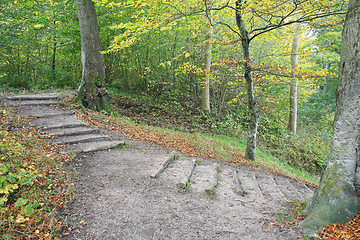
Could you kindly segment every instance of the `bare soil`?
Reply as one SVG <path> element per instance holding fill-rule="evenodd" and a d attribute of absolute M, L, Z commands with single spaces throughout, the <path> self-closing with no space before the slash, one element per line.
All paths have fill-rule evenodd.
<path fill-rule="evenodd" d="M 158 179 L 151 179 L 150 174 L 167 156 L 168 150 L 159 146 L 138 142 L 126 141 L 126 147 L 87 154 L 78 154 L 70 164 L 77 172 L 75 187 L 77 194 L 66 210 L 61 212 L 61 216 L 68 224 L 68 228 L 64 230 L 64 239 L 297 239 L 302 236 L 296 225 L 287 225 L 283 222 L 279 222 L 278 213 L 286 213 L 291 206 L 287 203 L 289 199 L 298 199 L 306 195 L 300 187 L 300 193 L 288 191 L 288 196 L 281 196 L 277 188 L 282 185 L 295 190 L 296 185 L 290 185 L 293 180 L 280 176 L 275 176 L 258 169 L 247 167 L 240 168 L 243 186 L 247 192 L 246 196 L 236 195 L 235 190 L 233 166 L 220 162 L 219 183 L 214 195 L 207 195 L 204 191 L 211 178 L 211 164 L 217 160 L 202 159 L 203 163 L 196 167 L 190 184 L 187 189 L 179 189 L 176 185 L 177 180 L 187 172 L 190 164 L 190 158 L 183 156 L 171 163 Z M 279 185 L 267 186 L 271 181 L 269 177 L 273 178 Z"/>
<path fill-rule="evenodd" d="M 75 196 L 66 209 L 59 212 L 58 218 L 64 220 L 65 225 L 61 234 L 61 239 L 287 239 L 285 240 L 303 238 L 297 224 L 290 219 L 285 222 L 284 216 L 292 206 L 289 201 L 302 201 L 311 197 L 314 190 L 303 184 L 291 179 L 248 166 L 237 166 L 214 159 L 199 159 L 188 186 L 184 189 L 179 189 L 176 184 L 189 170 L 192 158 L 185 156 L 179 156 L 155 179 L 150 178 L 151 173 L 159 167 L 163 161 L 167 159 L 171 150 L 160 146 L 127 139 L 122 133 L 101 130 L 99 133 L 108 135 L 105 140 L 93 140 L 91 133 L 84 131 L 85 125 L 77 132 L 78 124 L 70 124 L 78 121 L 72 113 L 52 106 L 37 105 L 36 101 L 46 100 L 46 96 L 42 95 L 40 100 L 27 96 L 22 105 L 19 95 L 15 97 L 19 106 L 8 104 L 18 109 L 20 114 L 39 117 L 32 120 L 33 126 L 44 127 L 51 126 L 47 134 L 53 133 L 55 127 L 61 132 L 79 136 L 84 141 L 86 135 L 90 137 L 86 143 L 77 143 L 67 146 L 72 151 L 77 148 L 77 154 L 71 162 L 67 162 L 65 167 L 74 169 L 74 179 Z M 215 191 L 210 194 L 204 192 L 212 177 L 212 166 L 214 162 L 219 163 L 218 184 Z M 240 196 L 235 190 L 235 168 L 239 173 L 239 177 L 246 194 Z M 92 150 L 80 150 L 83 145 Z M 66 135 L 59 138 L 66 142 Z M 36 115 L 37 112 L 45 115 Z M 96 148 L 101 145 L 106 147 Z M 14 101 L 8 98 L 8 102 Z"/>

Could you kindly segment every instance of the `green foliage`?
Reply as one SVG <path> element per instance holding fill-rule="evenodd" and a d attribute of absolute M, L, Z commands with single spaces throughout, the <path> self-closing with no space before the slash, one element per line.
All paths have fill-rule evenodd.
<path fill-rule="evenodd" d="M 329 139 L 325 139 L 318 135 L 308 134 L 308 132 L 303 132 L 296 135 L 285 135 L 280 138 L 274 143 L 270 142 L 268 148 L 271 154 L 286 162 L 290 165 L 303 171 L 309 172 L 314 175 L 320 175 L 325 168 L 327 163 L 328 157 L 329 152 L 330 154 L 330 143 Z"/>
<path fill-rule="evenodd" d="M 113 2 L 95 1 L 97 11 L 106 69 L 106 80 L 109 92 L 115 95 L 114 103 L 135 115 L 139 119 L 148 118 L 157 123 L 172 120 L 187 120 L 179 129 L 186 131 L 195 131 L 214 132 L 242 139 L 246 134 L 250 119 L 247 107 L 247 98 L 242 63 L 239 59 L 241 55 L 241 45 L 237 36 L 226 28 L 214 27 L 216 37 L 212 43 L 212 63 L 210 77 L 211 114 L 201 114 L 199 108 L 200 104 L 203 74 L 204 41 L 208 26 L 208 19 L 203 15 L 190 15 L 185 18 L 177 15 L 181 11 L 187 12 L 204 6 L 201 1 L 184 2 L 178 1 L 173 3 L 176 8 L 159 1 Z M 252 41 L 251 52 L 253 60 L 253 71 L 256 97 L 261 116 L 258 131 L 259 140 L 258 145 L 268 152 L 273 153 L 283 161 L 302 169 L 306 166 L 310 166 L 310 172 L 319 173 L 323 168 L 326 151 L 331 133 L 331 123 L 335 106 L 334 95 L 337 81 L 341 34 L 341 25 L 336 25 L 340 18 L 336 16 L 325 19 L 328 25 L 324 26 L 322 21 L 313 21 L 312 36 L 301 37 L 299 53 L 299 92 L 298 96 L 299 108 L 299 137 L 287 136 L 287 130 L 290 80 L 289 55 L 293 31 L 290 26 L 260 35 Z M 0 83 L 3 90 L 22 89 L 75 88 L 81 78 L 81 44 L 75 4 L 64 5 L 64 1 L 6 1 L 2 5 L 5 10 L 0 16 L 1 29 L 0 36 L 2 47 L 0 51 Z M 235 24 L 233 14 L 222 14 L 225 12 L 213 12 L 213 20 Z M 274 3 L 268 1 L 261 4 L 255 1 L 248 1 L 246 6 L 269 13 L 266 7 Z M 316 131 L 314 137 L 304 133 L 310 124 Z M 270 15 L 265 15 L 251 26 L 255 28 Z M 312 5 L 305 1 L 306 9 L 314 9 Z M 326 78 L 317 76 L 325 70 L 327 74 Z M 249 11 L 243 14 L 245 19 L 252 16 Z M 163 118 L 170 112 L 173 117 Z M 321 11 L 328 11 L 328 4 Z M 287 11 L 287 7 L 280 10 Z M 169 123 L 169 127 L 176 125 Z"/>
<path fill-rule="evenodd" d="M 39 133 L 33 130 L 27 130 L 25 127 L 28 123 L 9 114 L 7 110 L 1 108 L 0 113 L 0 210 L 0 235 L 9 238 L 19 238 L 16 233 L 19 232 L 26 232 L 39 238 L 46 236 L 54 235 L 59 228 L 61 224 L 54 219 L 54 212 L 57 207 L 62 207 L 70 197 L 67 187 L 66 176 L 60 172 L 60 168 L 66 157 L 53 153 L 54 149 L 38 137 Z"/>
<path fill-rule="evenodd" d="M 66 87 L 74 88 L 78 83 L 80 72 L 80 45 L 76 12 L 74 8 L 74 4 L 64 5 L 64 1 L 49 1 L 45 0 L 40 2 L 26 1 L 5 1 L 2 5 L 3 10 L 0 16 L 0 23 L 2 31 L 0 31 L 1 46 L 0 51 L 0 81 L 2 88 L 45 89 L 55 87 Z"/>

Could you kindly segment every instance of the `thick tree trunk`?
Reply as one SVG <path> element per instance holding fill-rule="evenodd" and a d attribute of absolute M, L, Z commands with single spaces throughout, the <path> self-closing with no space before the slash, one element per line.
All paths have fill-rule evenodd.
<path fill-rule="evenodd" d="M 203 112 L 210 113 L 210 90 L 209 92 L 210 76 L 211 57 L 212 39 L 213 32 L 213 28 L 210 23 L 209 26 L 209 30 L 207 34 L 206 35 L 205 45 L 204 64 L 204 73 L 205 71 L 204 83 L 202 87 L 202 103 L 201 107 Z M 210 12 L 209 15 L 211 14 Z"/>
<path fill-rule="evenodd" d="M 296 77 L 294 77 L 291 84 L 290 91 L 290 104 L 289 125 L 289 129 L 291 133 L 296 134 L 297 120 L 297 91 L 298 81 Z M 298 51 L 300 36 L 300 32 L 301 26 L 299 23 L 295 23 L 294 30 L 295 28 L 295 34 L 294 32 L 293 39 L 291 53 L 291 63 L 292 73 L 295 74 L 295 72 L 298 67 Z"/>
<path fill-rule="evenodd" d="M 240 9 L 241 5 L 241 1 L 237 1 L 236 4 L 237 9 L 236 14 L 236 19 L 237 25 L 240 31 L 242 38 L 241 38 L 244 62 L 244 68 L 245 72 L 244 76 L 246 81 L 247 96 L 249 112 L 251 117 L 249 125 L 245 158 L 245 159 L 255 161 L 256 139 L 257 129 L 258 125 L 259 113 L 256 104 L 255 96 L 254 91 L 252 71 L 251 63 L 252 63 L 250 55 L 249 42 L 250 44 L 249 36 L 244 23 L 242 17 Z"/>
<path fill-rule="evenodd" d="M 81 103 L 88 108 L 99 111 L 104 110 L 112 113 L 112 109 L 107 98 L 108 94 L 106 89 L 104 88 L 105 84 L 105 66 L 103 57 L 101 51 L 101 46 L 100 35 L 95 8 L 95 6 L 92 0 L 77 0 L 77 9 L 80 29 L 81 41 L 82 78 L 82 80 L 78 90 L 78 94 L 75 101 Z"/>
<path fill-rule="evenodd" d="M 316 192 L 312 202 L 307 207 L 305 212 L 309 215 L 301 224 L 303 231 L 311 235 L 315 235 L 315 231 L 320 231 L 324 226 L 336 222 L 342 224 L 350 220 L 360 212 L 360 200 L 357 195 L 360 189 L 360 100 L 360 46 L 359 42 L 360 30 L 360 1 L 356 0 L 350 0 L 342 37 L 342 45 L 340 65 L 340 75 L 337 92 L 337 99 L 336 114 L 334 124 L 334 131 L 333 144 L 327 167 L 322 176 L 319 188 Z"/>

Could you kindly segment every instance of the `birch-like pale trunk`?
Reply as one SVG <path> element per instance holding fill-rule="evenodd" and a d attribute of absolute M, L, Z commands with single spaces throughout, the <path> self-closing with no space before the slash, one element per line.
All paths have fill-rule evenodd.
<path fill-rule="evenodd" d="M 360 211 L 360 200 L 359 196 L 360 186 L 360 45 L 359 41 L 360 31 L 360 0 L 350 0 L 349 4 L 342 36 L 342 44 L 340 66 L 340 75 L 338 84 L 332 149 L 329 158 L 329 162 L 323 174 L 318 188 L 311 203 L 306 207 L 305 212 L 308 216 L 301 224 L 302 230 L 314 237 L 316 231 L 321 231 L 323 227 L 329 224 L 336 223 L 342 224 L 354 218 Z"/>
<path fill-rule="evenodd" d="M 210 77 L 211 57 L 212 40 L 213 34 L 213 26 L 209 23 L 209 28 L 205 38 L 205 42 L 204 67 L 204 79 L 202 89 L 202 102 L 201 107 L 202 111 L 206 113 L 210 113 L 210 92 L 209 88 L 210 82 Z M 211 12 L 209 12 L 208 14 L 209 18 L 211 16 Z M 211 2 L 209 5 L 211 6 Z"/>
<path fill-rule="evenodd" d="M 77 0 L 77 8 L 81 39 L 81 50 L 82 72 L 82 80 L 79 88 L 77 97 L 74 101 L 81 103 L 85 106 L 93 110 L 99 111 L 103 110 L 113 112 L 107 98 L 108 94 L 106 89 L 104 88 L 105 84 L 105 65 L 101 50 L 100 32 L 99 30 L 94 2 L 91 0 Z"/>
<path fill-rule="evenodd" d="M 291 133 L 296 134 L 297 122 L 297 97 L 298 79 L 294 76 L 290 87 L 290 104 L 289 125 L 289 129 Z M 294 33 L 293 37 L 291 53 L 291 64 L 292 72 L 294 75 L 296 71 L 298 67 L 298 52 L 300 36 L 300 32 L 301 26 L 299 23 L 295 23 L 294 26 L 295 33 Z"/>

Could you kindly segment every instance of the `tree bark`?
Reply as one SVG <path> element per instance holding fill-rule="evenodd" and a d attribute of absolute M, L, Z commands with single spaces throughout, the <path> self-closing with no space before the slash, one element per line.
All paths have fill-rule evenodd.
<path fill-rule="evenodd" d="M 242 37 L 241 40 L 243 53 L 244 63 L 244 69 L 245 73 L 244 75 L 246 82 L 247 95 L 248 105 L 250 116 L 250 120 L 248 132 L 246 151 L 245 155 L 245 159 L 254 161 L 255 159 L 256 141 L 256 137 L 259 117 L 259 113 L 256 104 L 255 96 L 254 91 L 252 71 L 252 61 L 250 55 L 250 51 L 249 47 L 250 41 L 248 32 L 246 29 L 241 13 L 241 4 L 242 4 L 240 0 L 236 1 L 236 20 L 240 33 Z"/>
<path fill-rule="evenodd" d="M 107 98 L 108 94 L 107 90 L 104 88 L 105 84 L 105 66 L 103 57 L 101 51 L 100 33 L 97 21 L 95 6 L 92 0 L 77 0 L 77 8 L 81 39 L 81 50 L 82 72 L 82 80 L 78 90 L 78 94 L 75 101 L 83 104 L 84 106 L 93 110 L 100 111 L 104 110 L 108 112 L 113 112 L 110 104 Z"/>
<path fill-rule="evenodd" d="M 204 73 L 205 77 L 204 78 L 204 85 L 202 88 L 202 106 L 201 104 L 202 111 L 206 113 L 210 113 L 210 93 L 209 89 L 210 79 L 211 56 L 212 40 L 213 32 L 213 28 L 211 24 L 209 24 L 209 29 L 207 34 L 206 35 L 205 45 L 204 64 Z M 210 11 L 208 14 L 210 18 L 211 13 Z M 211 2 L 209 5 L 212 6 Z"/>
<path fill-rule="evenodd" d="M 342 44 L 340 66 L 340 75 L 337 92 L 336 113 L 334 123 L 334 134 L 332 148 L 329 158 L 329 162 L 322 176 L 319 187 L 315 194 L 312 202 L 305 209 L 308 216 L 301 224 L 302 230 L 311 235 L 315 235 L 315 231 L 320 231 L 325 226 L 335 222 L 342 224 L 350 220 L 360 212 L 360 200 L 357 194 L 360 189 L 360 90 L 360 46 L 359 42 L 360 30 L 360 1 L 356 0 L 350 0 L 342 37 Z"/>
<path fill-rule="evenodd" d="M 295 77 L 293 77 L 290 89 L 290 104 L 289 125 L 289 131 L 294 134 L 296 134 L 297 120 L 297 95 L 298 79 Z M 301 26 L 299 23 L 295 23 L 294 30 L 295 28 L 295 34 L 294 32 L 293 39 L 291 53 L 291 63 L 292 73 L 295 74 L 295 72 L 298 67 L 298 50 L 300 37 L 300 33 Z"/>

